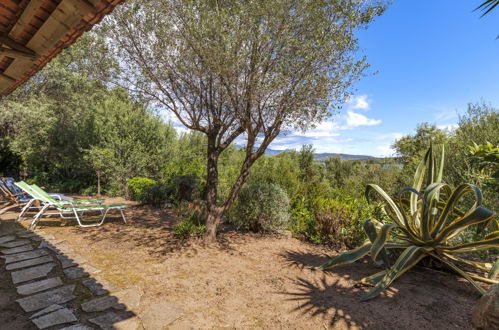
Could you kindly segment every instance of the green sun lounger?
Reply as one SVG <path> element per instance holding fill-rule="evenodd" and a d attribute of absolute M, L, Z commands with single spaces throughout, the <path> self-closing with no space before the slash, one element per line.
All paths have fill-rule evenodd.
<path fill-rule="evenodd" d="M 34 209 L 40 210 L 41 206 L 37 206 L 37 201 L 41 202 L 41 197 L 48 201 L 55 205 L 56 204 L 66 205 L 67 204 L 75 205 L 82 204 L 101 204 L 105 201 L 101 199 L 87 200 L 63 199 L 57 194 L 50 194 L 46 192 L 41 188 L 35 184 L 30 185 L 23 181 L 13 183 L 19 188 L 27 195 L 31 196 L 31 198 L 21 210 L 18 216 L 18 220 L 22 218 L 29 210 Z"/>
<path fill-rule="evenodd" d="M 99 204 L 104 200 L 91 200 L 69 201 L 59 201 L 54 199 L 39 187 L 35 185 L 29 185 L 26 183 L 21 181 L 16 183 L 16 185 L 32 196 L 34 200 L 38 200 L 42 204 L 42 208 L 34 217 L 30 226 L 31 228 L 35 227 L 40 218 L 43 216 L 54 214 L 58 214 L 62 219 L 76 219 L 78 223 L 82 227 L 92 227 L 99 226 L 103 224 L 109 211 L 112 210 L 119 210 L 123 221 L 126 223 L 126 219 L 122 210 L 128 206 L 125 204 L 107 204 L 109 205 Z M 84 219 L 83 216 L 85 212 L 100 212 L 100 218 L 96 219 Z M 50 208 L 56 209 L 55 213 L 49 213 L 46 211 Z M 84 222 L 93 222 L 89 224 L 85 224 Z"/>

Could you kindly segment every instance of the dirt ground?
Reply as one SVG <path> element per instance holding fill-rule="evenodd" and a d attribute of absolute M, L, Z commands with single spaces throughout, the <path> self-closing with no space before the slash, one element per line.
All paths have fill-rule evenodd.
<path fill-rule="evenodd" d="M 102 270 L 100 277 L 122 289 L 138 287 L 143 294 L 135 303 L 124 301 L 129 310 L 148 308 L 161 301 L 173 302 L 183 310 L 182 315 L 167 328 L 174 329 L 433 329 L 471 329 L 471 310 L 479 296 L 465 280 L 453 275 L 424 268 L 415 268 L 400 278 L 382 295 L 368 302 L 360 302 L 360 298 L 369 288 L 356 285 L 358 280 L 379 270 L 366 260 L 334 269 L 330 272 L 312 271 L 310 267 L 322 264 L 336 252 L 289 237 L 263 236 L 226 230 L 220 234 L 219 242 L 207 247 L 197 240 L 183 241 L 174 238 L 172 230 L 176 220 L 171 210 L 134 205 L 130 205 L 126 212 L 128 223 L 124 224 L 117 217 L 97 228 L 80 228 L 73 222 L 62 227 L 56 218 L 41 222 L 39 227 L 45 232 L 66 240 L 64 244 Z M 18 310 L 9 295 L 0 295 L 0 309 L 9 306 L 11 314 Z M 0 269 L 0 291 L 7 280 Z M 2 215 L 3 220 L 13 219 L 16 214 L 12 212 Z"/>

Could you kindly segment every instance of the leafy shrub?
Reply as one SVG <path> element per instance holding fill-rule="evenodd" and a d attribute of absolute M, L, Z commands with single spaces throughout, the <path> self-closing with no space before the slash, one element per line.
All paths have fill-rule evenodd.
<path fill-rule="evenodd" d="M 462 184 L 454 189 L 449 185 L 442 183 L 443 165 L 443 151 L 440 166 L 437 166 L 431 145 L 428 151 L 416 170 L 412 187 L 405 188 L 400 191 L 397 198 L 393 199 L 377 185 L 368 185 L 366 195 L 372 192 L 384 201 L 384 211 L 391 220 L 387 224 L 373 219 L 365 220 L 364 227 L 369 239 L 360 247 L 337 256 L 318 268 L 324 269 L 353 262 L 370 253 L 373 261 L 380 257 L 387 269 L 361 280 L 363 283 L 375 286 L 362 300 L 372 299 L 378 295 L 396 279 L 425 258 L 436 259 L 469 281 L 482 295 L 485 291 L 475 280 L 491 284 L 499 283 L 496 279 L 499 269 L 499 259 L 494 264 L 467 259 L 463 254 L 499 248 L 499 231 L 494 231 L 480 240 L 463 244 L 456 243 L 456 238 L 463 235 L 470 226 L 476 226 L 479 232 L 492 223 L 496 225 L 495 213 L 481 206 L 482 196 L 480 189 L 472 184 Z M 458 266 L 463 263 L 488 272 L 488 278 L 468 273 Z M 387 249 L 402 251 L 395 263 L 391 266 L 387 254 Z M 467 203 L 469 198 L 473 199 L 473 204 Z M 388 240 L 391 236 L 395 240 Z"/>
<path fill-rule="evenodd" d="M 248 230 L 259 232 L 273 232 L 287 227 L 289 220 L 289 210 L 290 206 L 288 197 L 285 191 L 279 186 L 271 184 L 256 184 L 243 187 L 240 192 L 237 204 L 236 204 L 231 221 L 239 227 Z"/>
<path fill-rule="evenodd" d="M 304 197 L 297 202 L 295 207 L 291 211 L 291 230 L 294 236 L 302 236 L 306 239 L 314 243 L 318 244 L 323 243 L 318 232 L 317 233 L 317 228 L 315 218 L 313 211 L 306 207 Z"/>
<path fill-rule="evenodd" d="M 130 179 L 127 184 L 128 189 L 130 196 L 133 200 L 140 201 L 144 199 L 144 195 L 146 190 L 153 185 L 157 184 L 157 181 L 156 181 L 152 179 L 141 177 L 137 177 Z"/>
<path fill-rule="evenodd" d="M 205 231 L 205 225 L 198 225 L 194 223 L 189 219 L 183 219 L 177 223 L 174 228 L 174 233 L 175 237 L 182 239 L 186 239 L 194 236 L 195 237 L 202 237 Z"/>
<path fill-rule="evenodd" d="M 144 203 L 149 204 L 158 205 L 168 200 L 173 193 L 174 189 L 170 186 L 156 181 L 151 179 L 140 177 L 136 177 L 128 181 L 128 189 L 132 199 Z"/>
<path fill-rule="evenodd" d="M 291 228 L 294 235 L 302 236 L 313 243 L 333 245 L 339 247 L 351 247 L 363 242 L 366 237 L 362 227 L 363 221 L 377 214 L 377 210 L 375 206 L 367 204 L 365 201 L 343 196 L 341 197 L 337 196 L 332 198 L 328 198 L 320 197 L 315 199 L 311 206 L 306 207 L 304 200 L 300 201 L 291 211 L 292 217 L 292 224 Z"/>
<path fill-rule="evenodd" d="M 348 199 L 342 200 L 327 198 L 318 198 L 315 202 L 315 210 L 316 230 L 322 242 L 336 245 L 342 247 L 351 247 L 363 242 L 366 237 L 363 231 L 362 224 L 366 219 L 372 216 L 373 211 L 373 207 L 368 205 L 362 201 L 354 199 Z"/>

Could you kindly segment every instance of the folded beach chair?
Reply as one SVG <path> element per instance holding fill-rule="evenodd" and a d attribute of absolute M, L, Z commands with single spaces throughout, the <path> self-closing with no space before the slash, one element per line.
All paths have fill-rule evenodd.
<path fill-rule="evenodd" d="M 31 228 L 35 227 L 40 218 L 44 216 L 56 214 L 65 219 L 76 219 L 78 223 L 81 227 L 93 227 L 102 225 L 105 220 L 107 215 L 110 210 L 119 210 L 122 218 L 126 224 L 126 221 L 123 210 L 128 205 L 124 204 L 108 204 L 110 205 L 97 204 L 103 202 L 103 200 L 78 200 L 66 201 L 56 200 L 52 198 L 42 189 L 35 185 L 29 185 L 22 181 L 16 183 L 17 186 L 31 195 L 34 199 L 39 201 L 42 205 L 41 209 L 35 216 L 30 226 Z M 96 219 L 84 219 L 83 214 L 90 212 L 96 212 L 100 213 L 100 218 Z M 47 212 L 49 208 L 53 208 L 57 212 Z M 84 222 L 93 222 L 89 224 L 85 224 Z"/>
<path fill-rule="evenodd" d="M 23 206 L 30 201 L 29 196 L 25 196 L 25 194 L 21 191 L 16 190 L 12 191 L 5 181 L 5 177 L 0 180 L 0 194 L 2 197 L 2 201 L 1 205 L 0 214 L 4 213 L 10 209 Z"/>

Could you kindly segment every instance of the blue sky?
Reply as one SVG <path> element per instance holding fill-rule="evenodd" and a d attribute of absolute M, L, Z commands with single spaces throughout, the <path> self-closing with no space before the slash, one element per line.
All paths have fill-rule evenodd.
<path fill-rule="evenodd" d="M 359 43 L 371 66 L 370 70 L 372 74 L 364 78 L 355 85 L 355 94 L 338 115 L 306 133 L 294 132 L 279 136 L 269 147 L 273 149 L 299 149 L 302 144 L 313 144 L 317 152 L 330 152 L 384 156 L 393 155 L 390 147 L 394 140 L 406 134 L 413 133 L 417 124 L 423 122 L 430 122 L 442 127 L 451 127 L 458 121 L 458 114 L 465 111 L 468 103 L 485 102 L 499 108 L 499 38 L 499 8 L 482 18 L 473 10 L 482 0 L 395 0 L 383 16 L 379 17 L 367 30 L 358 32 Z"/>

